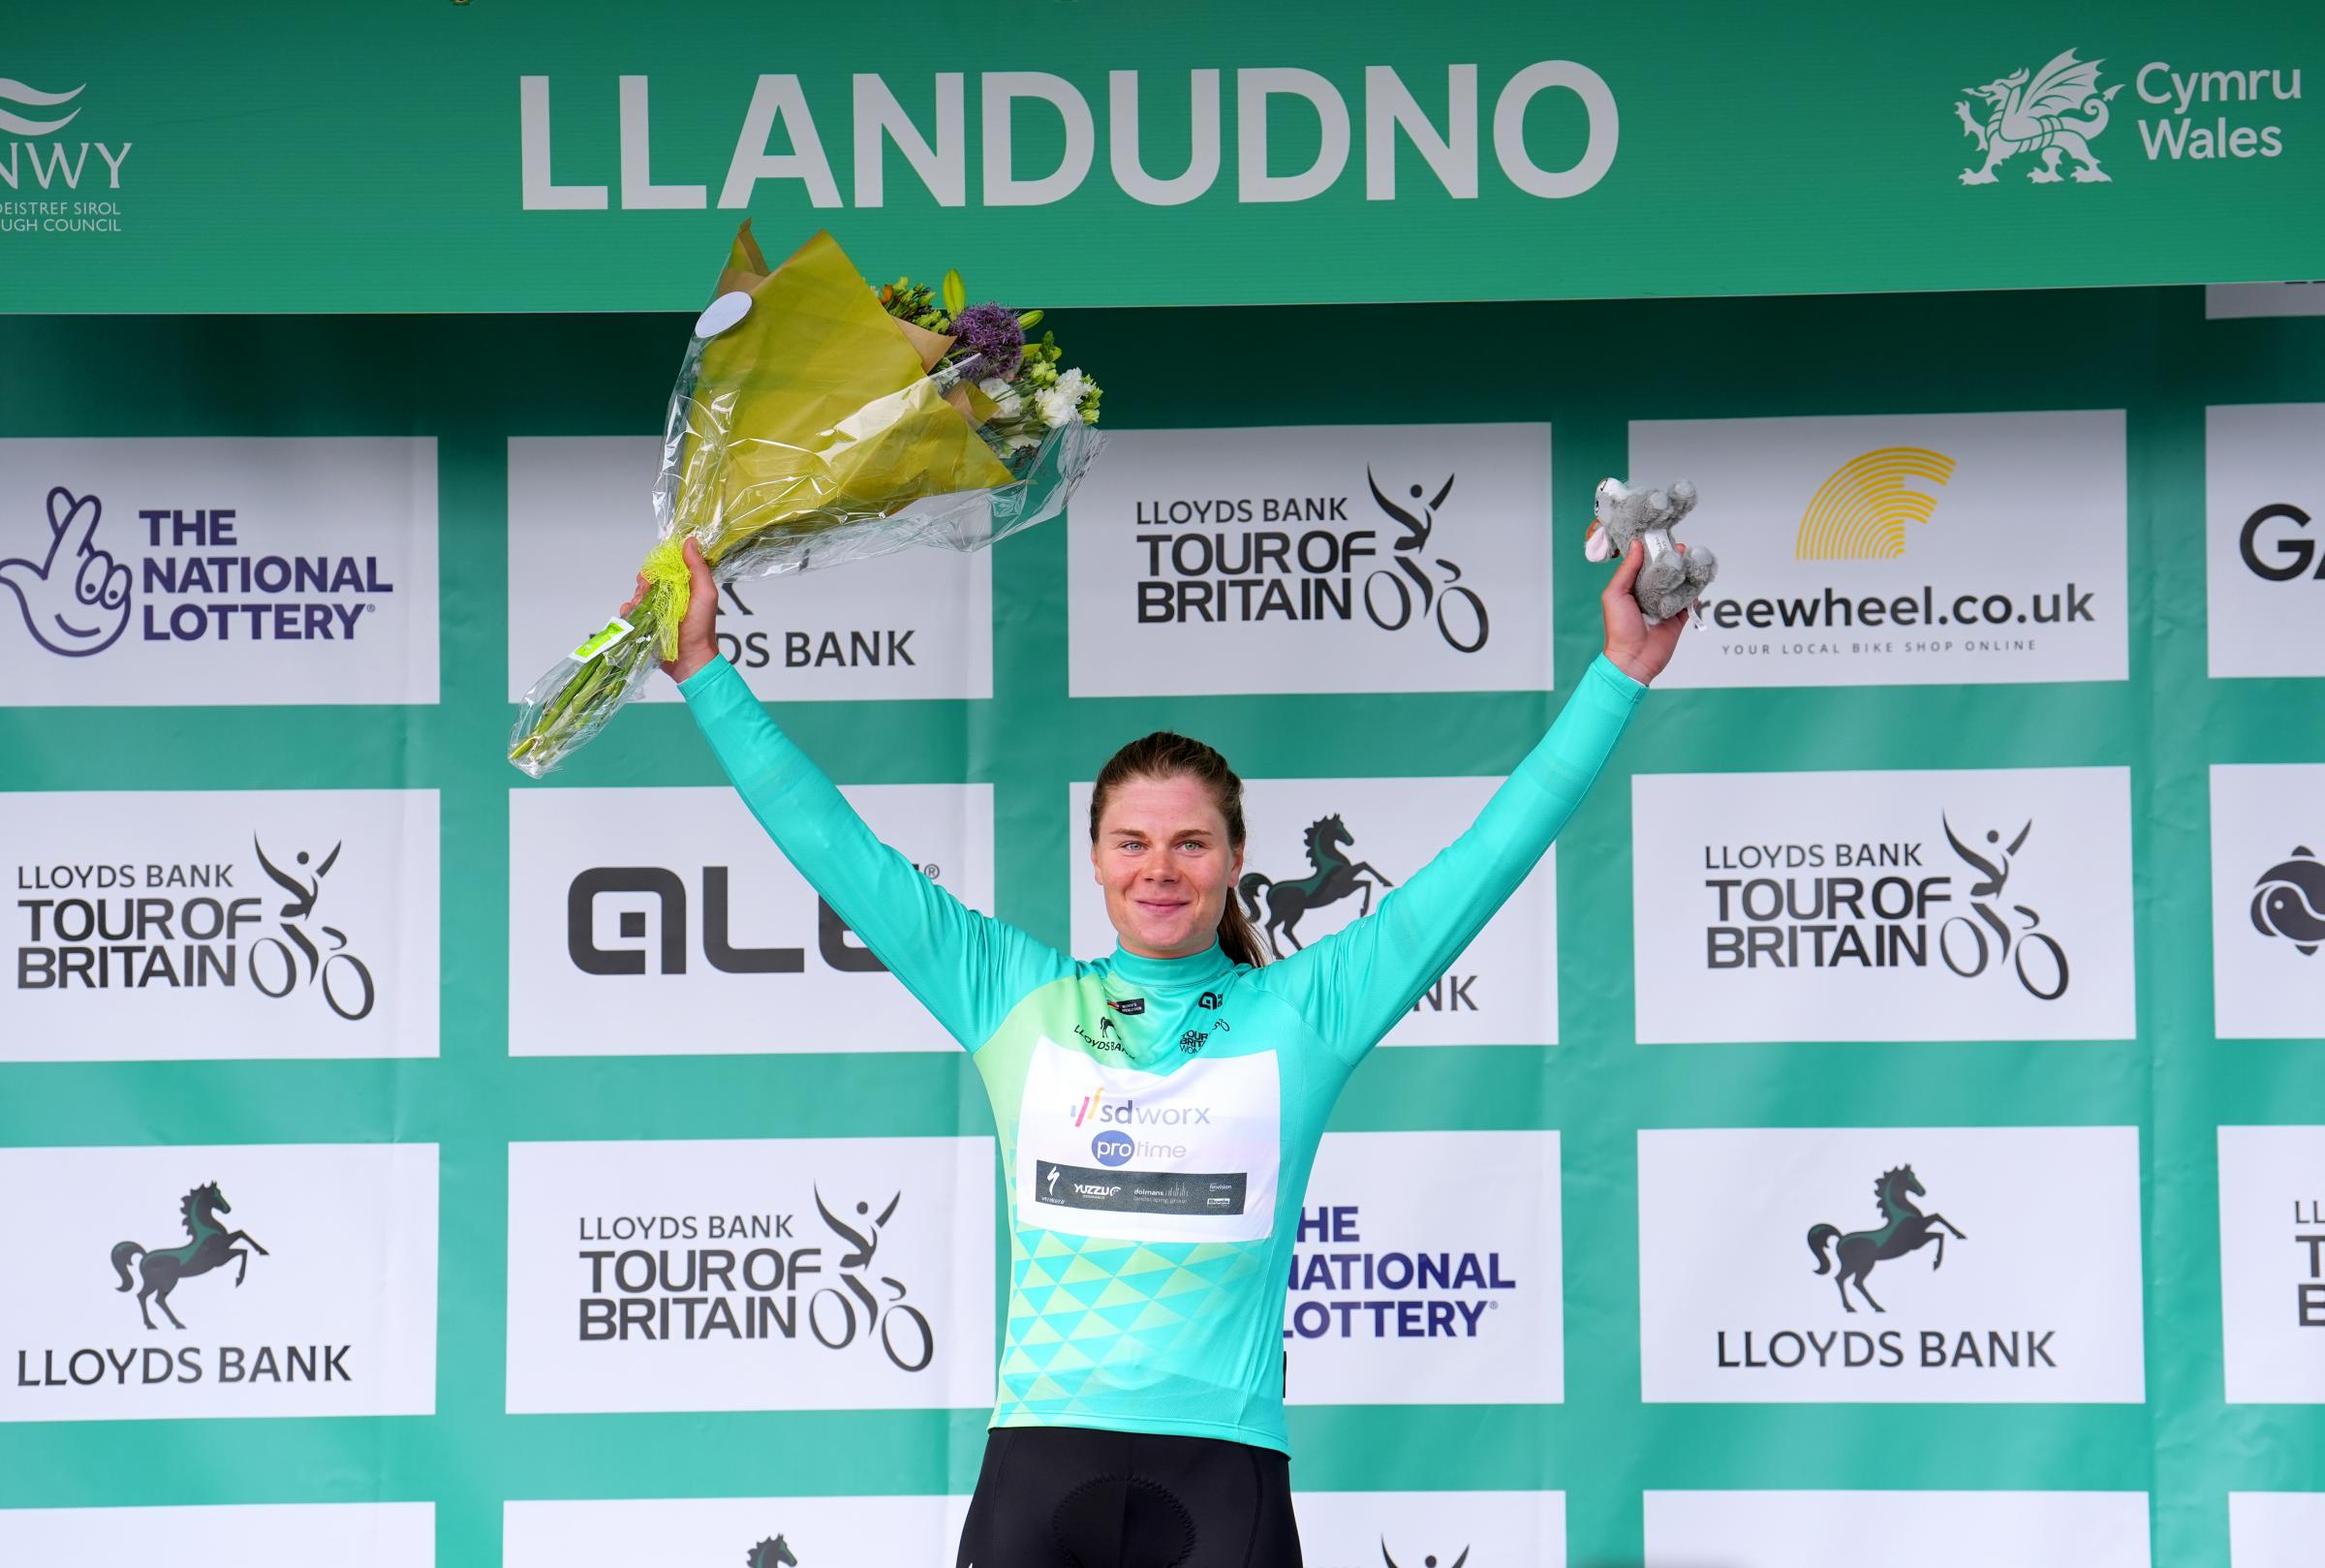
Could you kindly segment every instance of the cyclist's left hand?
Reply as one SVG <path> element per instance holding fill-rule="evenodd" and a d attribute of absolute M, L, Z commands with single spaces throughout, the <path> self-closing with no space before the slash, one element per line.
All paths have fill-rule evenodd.
<path fill-rule="evenodd" d="M 1649 628 L 1631 590 L 1644 561 L 1644 545 L 1635 539 L 1602 592 L 1601 602 L 1605 632 L 1604 651 L 1607 658 L 1631 678 L 1647 686 L 1666 667 L 1690 617 L 1686 611 Z M 1675 546 L 1684 552 L 1685 543 Z"/>

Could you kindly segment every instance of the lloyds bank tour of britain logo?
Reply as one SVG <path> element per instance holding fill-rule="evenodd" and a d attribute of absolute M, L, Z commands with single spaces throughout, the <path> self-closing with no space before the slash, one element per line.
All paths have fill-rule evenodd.
<path fill-rule="evenodd" d="M 18 893 L 54 895 L 17 899 L 28 925 L 16 951 L 16 983 L 19 991 L 252 989 L 275 1000 L 312 993 L 341 1021 L 359 1022 L 371 1014 L 378 997 L 373 973 L 343 930 L 315 918 L 326 879 L 338 864 L 346 845 L 336 842 L 319 860 L 304 847 L 276 859 L 255 834 L 251 843 L 258 867 L 290 899 L 274 907 L 271 928 L 263 911 L 267 901 L 234 880 L 243 868 L 231 863 L 18 865 Z"/>
<path fill-rule="evenodd" d="M 588 1292 L 577 1303 L 580 1342 L 798 1340 L 802 1333 L 828 1351 L 844 1352 L 859 1342 L 875 1345 L 899 1371 L 915 1374 L 929 1368 L 937 1348 L 930 1318 L 908 1300 L 908 1285 L 897 1276 L 870 1274 L 881 1244 L 904 1198 L 900 1189 L 875 1214 L 869 1201 L 855 1202 L 852 1215 L 834 1212 L 818 1187 L 813 1190 L 818 1214 L 834 1238 L 846 1245 L 834 1262 L 836 1277 L 826 1273 L 828 1244 L 791 1245 L 798 1216 L 788 1214 L 582 1217 L 583 1242 L 726 1242 L 727 1245 L 584 1247 L 577 1256 L 588 1272 Z"/>
<path fill-rule="evenodd" d="M 1366 622 L 1385 633 L 1431 628 L 1448 648 L 1465 655 L 1482 651 L 1492 634 L 1488 603 L 1474 588 L 1464 583 L 1461 563 L 1430 552 L 1444 547 L 1438 532 L 1459 473 L 1447 473 L 1442 482 L 1393 481 L 1386 490 L 1369 464 L 1365 476 L 1375 513 L 1350 514 L 1355 499 L 1348 495 L 1140 500 L 1134 513 L 1144 570 L 1135 587 L 1139 624 Z M 1396 525 L 1384 560 L 1380 549 L 1381 532 L 1378 518 Z"/>
<path fill-rule="evenodd" d="M 2032 184 L 2111 184 L 2095 144 L 2109 129 L 2125 84 L 2134 89 L 2140 150 L 2153 162 L 2196 164 L 2278 159 L 2287 152 L 2282 126 L 2252 122 L 2272 117 L 2273 106 L 2302 99 L 2300 68 L 2177 69 L 2169 60 L 2145 63 L 2129 81 L 2101 85 L 2103 59 L 2081 60 L 2071 47 L 2036 70 L 2023 66 L 1981 85 L 1967 87 L 1952 108 L 1983 163 L 1962 169 L 1958 180 L 1965 186 L 1992 185 L 2018 167 Z"/>
<path fill-rule="evenodd" d="M 1707 845 L 1707 869 L 1786 874 L 1706 877 L 1705 885 L 1715 893 L 1717 920 L 1706 928 L 1708 969 L 1927 968 L 1934 960 L 1961 979 L 1975 981 L 1990 972 L 2011 978 L 2036 1001 L 2056 1001 L 2066 996 L 2071 978 L 2066 947 L 2040 927 L 2040 913 L 2027 903 L 2004 903 L 2005 890 L 2035 825 L 2030 817 L 2005 841 L 2001 828 L 1965 835 L 1941 813 L 1943 840 L 1968 872 L 1966 912 L 1951 912 L 1961 870 L 1929 875 L 1923 843 Z"/>

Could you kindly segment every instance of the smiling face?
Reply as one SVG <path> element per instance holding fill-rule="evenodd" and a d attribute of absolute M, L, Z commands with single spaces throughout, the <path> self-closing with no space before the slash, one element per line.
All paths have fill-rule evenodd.
<path fill-rule="evenodd" d="M 1209 788 L 1192 774 L 1160 778 L 1133 776 L 1117 784 L 1104 800 L 1091 855 L 1096 877 L 1104 890 L 1107 912 L 1125 950 L 1142 957 L 1167 959 L 1197 954 L 1211 945 L 1244 860 L 1241 846 L 1229 844 L 1226 819 Z"/>

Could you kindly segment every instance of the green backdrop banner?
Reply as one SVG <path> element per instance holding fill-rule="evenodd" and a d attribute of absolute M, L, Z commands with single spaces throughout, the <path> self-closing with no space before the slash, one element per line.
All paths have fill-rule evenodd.
<path fill-rule="evenodd" d="M 1410 876 L 1533 742 L 1597 648 L 1596 573 L 1580 556 L 1596 478 L 1694 477 L 1705 498 L 1685 531 L 1724 560 L 1715 602 L 1545 866 L 1348 1086 L 1312 1184 L 1286 1333 L 1295 1477 L 1313 1563 L 1799 1564 L 2284 1568 L 2313 1555 L 2325 1471 L 2325 957 L 2317 925 L 2325 832 L 2325 323 L 2186 289 L 1872 298 L 1368 308 L 1286 315 L 1066 312 L 1058 322 L 1123 428 L 1069 519 L 969 560 L 928 554 L 739 588 L 725 607 L 730 651 L 790 729 L 928 875 L 1056 945 L 1095 945 L 1073 809 L 1116 744 L 1161 725 L 1209 738 L 1253 781 L 1252 868 L 1287 882 L 1333 815 L 1384 882 Z M 649 700 L 542 784 L 503 762 L 514 690 L 618 598 L 646 534 L 654 436 L 685 317 L 0 318 L 0 850 L 9 883 L 0 1021 L 0 1184 L 13 1228 L 0 1292 L 0 1559 L 79 1563 L 160 1539 L 178 1562 L 731 1563 L 777 1535 L 803 1565 L 939 1561 L 976 1473 L 1006 1277 L 988 1112 L 973 1071 L 760 840 L 679 706 Z M 1365 565 L 1393 533 L 1364 485 L 1457 475 L 1431 543 L 1491 622 L 1369 610 Z M 1274 528 L 1312 617 L 1247 616 L 1231 584 Z M 1191 342 L 1229 342 L 1268 375 L 1213 379 L 1200 406 L 1124 390 L 1170 384 Z M 118 601 L 48 558 L 59 530 L 128 574 Z M 1555 344 L 1570 377 L 1475 345 Z M 1355 915 L 1354 898 L 1307 915 L 1306 940 Z M 1235 679 L 1181 679 L 1222 646 Z M 1385 343 L 1428 376 L 1379 375 Z"/>
<path fill-rule="evenodd" d="M 0 58 L 0 308 L 37 312 L 615 311 L 699 308 L 741 214 L 783 235 L 827 225 L 869 267 L 935 273 L 957 263 L 978 291 L 1043 305 L 1189 305 L 2031 288 L 2306 278 L 2325 249 L 2325 19 L 2315 8 L 2251 1 L 2206 9 L 2148 0 L 2088 10 L 1977 0 L 1928 11 L 1801 4 L 1775 13 L 1684 0 L 1603 7 L 1081 3 L 1012 12 L 913 0 L 865 17 L 841 10 L 498 0 L 347 9 L 254 0 L 225 24 L 140 0 L 93 12 L 52 7 L 15 18 Z"/>

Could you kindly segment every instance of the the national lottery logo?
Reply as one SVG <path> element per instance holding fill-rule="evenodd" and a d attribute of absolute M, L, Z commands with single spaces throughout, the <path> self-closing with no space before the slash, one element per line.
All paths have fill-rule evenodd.
<path fill-rule="evenodd" d="M 875 1211 L 871 1199 L 833 1207 L 817 1185 L 812 1199 L 830 1239 L 803 1245 L 781 1245 L 797 1236 L 799 1215 L 788 1214 L 631 1216 L 582 1219 L 583 1241 L 658 1242 L 658 1246 L 586 1247 L 577 1254 L 589 1283 L 579 1302 L 579 1339 L 586 1343 L 809 1339 L 833 1352 L 873 1344 L 900 1371 L 914 1374 L 929 1368 L 937 1341 L 928 1316 L 909 1301 L 907 1283 L 875 1268 L 885 1231 L 904 1201 L 901 1189 Z M 670 1247 L 672 1242 L 710 1241 L 726 1245 Z"/>
<path fill-rule="evenodd" d="M 127 524 L 108 518 L 103 498 L 56 485 L 47 492 L 46 517 L 18 522 L 0 517 L 0 538 L 13 533 L 29 553 L 0 561 L 0 582 L 13 592 L 28 633 L 46 652 L 74 659 L 103 653 L 134 630 L 136 639 L 156 644 L 356 641 L 363 623 L 396 588 L 376 554 L 280 553 L 266 545 L 234 508 L 139 508 Z"/>

